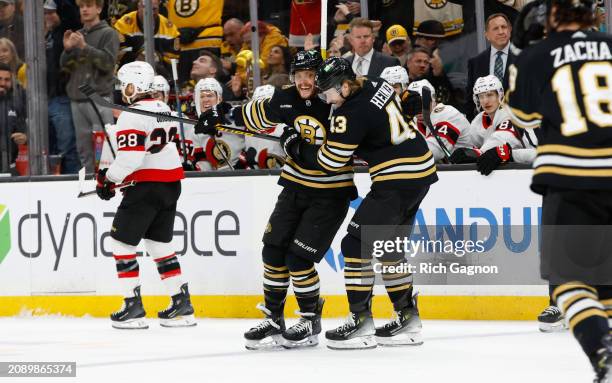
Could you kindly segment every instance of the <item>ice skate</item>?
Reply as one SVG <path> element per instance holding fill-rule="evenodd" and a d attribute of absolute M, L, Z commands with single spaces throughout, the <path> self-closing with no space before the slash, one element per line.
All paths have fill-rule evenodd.
<path fill-rule="evenodd" d="M 612 383 L 612 335 L 607 335 L 603 338 L 602 342 L 606 348 L 601 349 L 597 354 L 592 360 L 592 362 L 596 375 L 595 379 L 592 381 L 595 383 Z"/>
<path fill-rule="evenodd" d="M 334 350 L 353 349 L 368 349 L 375 348 L 377 345 L 375 338 L 375 329 L 371 311 L 364 311 L 359 313 L 351 312 L 345 323 L 337 328 L 326 332 L 327 347 Z"/>
<path fill-rule="evenodd" d="M 157 313 L 160 320 L 160 325 L 164 327 L 188 327 L 195 326 L 196 324 L 194 316 L 194 311 L 190 300 L 190 296 L 187 283 L 184 283 L 181 287 L 181 292 L 172 296 L 170 306 L 164 310 Z"/>
<path fill-rule="evenodd" d="M 566 329 L 564 321 L 564 317 L 561 312 L 559 308 L 553 305 L 550 305 L 542 311 L 542 312 L 538 317 L 538 324 L 540 332 L 553 332 L 562 331 Z"/>
<path fill-rule="evenodd" d="M 377 343 L 383 346 L 421 345 L 423 343 L 421 335 L 422 324 L 419 315 L 416 295 L 413 299 L 413 307 L 407 307 L 394 313 L 394 318 L 388 323 L 383 326 L 376 329 L 376 339 Z"/>
<path fill-rule="evenodd" d="M 312 347 L 318 345 L 318 335 L 321 331 L 321 316 L 324 303 L 324 299 L 320 298 L 316 306 L 315 312 L 302 312 L 296 311 L 296 314 L 301 316 L 298 323 L 288 328 L 282 335 L 285 341 L 282 347 L 289 348 Z"/>
<path fill-rule="evenodd" d="M 125 298 L 121 309 L 111 314 L 110 316 L 112 323 L 112 327 L 119 329 L 147 329 L 148 325 L 144 319 L 146 314 L 143 307 L 140 292 L 140 286 L 137 286 L 134 290 L 134 297 Z"/>
<path fill-rule="evenodd" d="M 260 323 L 248 331 L 244 335 L 246 342 L 245 347 L 249 350 L 274 349 L 282 347 L 284 343 L 282 334 L 285 330 L 285 324 L 283 314 L 284 304 L 278 312 L 272 312 L 261 303 L 256 306 L 260 310 L 266 315 L 266 318 Z"/>

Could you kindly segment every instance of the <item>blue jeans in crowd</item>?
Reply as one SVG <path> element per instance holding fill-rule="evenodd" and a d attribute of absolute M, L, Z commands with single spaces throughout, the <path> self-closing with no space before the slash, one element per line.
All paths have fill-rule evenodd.
<path fill-rule="evenodd" d="M 49 124 L 52 125 L 55 136 L 55 146 L 59 154 L 63 155 L 62 162 L 62 174 L 73 174 L 77 173 L 81 166 L 81 164 L 77 153 L 76 146 L 75 130 L 72 116 L 70 99 L 66 96 L 57 96 L 50 100 L 48 106 Z"/>

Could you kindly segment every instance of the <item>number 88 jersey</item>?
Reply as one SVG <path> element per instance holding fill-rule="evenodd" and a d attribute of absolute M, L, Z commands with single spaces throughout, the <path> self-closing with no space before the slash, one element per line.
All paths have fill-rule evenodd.
<path fill-rule="evenodd" d="M 533 165 L 535 170 L 531 188 L 538 193 L 544 193 L 547 186 L 574 189 L 612 189 L 612 37 L 598 32 L 582 31 L 553 32 L 547 39 L 522 51 L 514 65 L 509 67 L 509 88 L 507 96 L 510 117 L 515 125 L 522 128 L 539 128 L 537 157 Z"/>
<path fill-rule="evenodd" d="M 154 117 L 148 117 L 123 111 L 117 122 L 115 135 L 117 144 L 116 158 L 107 171 L 106 177 L 111 181 L 117 183 L 126 181 L 151 182 L 175 182 L 184 178 L 184 173 L 178 152 L 173 140 L 177 133 L 176 123 L 170 122 L 160 122 Z M 158 100 L 146 99 L 137 102 L 130 107 L 160 113 L 170 113 L 170 108 L 164 103 Z"/>

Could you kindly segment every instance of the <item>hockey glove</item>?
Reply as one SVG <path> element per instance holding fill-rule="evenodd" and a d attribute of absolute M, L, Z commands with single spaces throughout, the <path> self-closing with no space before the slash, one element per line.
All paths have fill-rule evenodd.
<path fill-rule="evenodd" d="M 297 160 L 299 156 L 299 147 L 302 140 L 300 134 L 292 127 L 286 127 L 281 137 L 280 142 L 283 149 L 287 156 L 295 160 Z"/>
<path fill-rule="evenodd" d="M 109 181 L 106 177 L 107 168 L 99 170 L 97 177 L 96 192 L 99 198 L 103 200 L 109 200 L 115 196 L 115 183 Z"/>
<path fill-rule="evenodd" d="M 512 160 L 512 149 L 508 144 L 504 144 L 497 147 L 492 148 L 483 153 L 477 160 L 477 168 L 480 173 L 484 175 L 488 175 L 494 170 L 498 168 L 500 164 L 505 163 Z"/>
<path fill-rule="evenodd" d="M 404 90 L 401 95 L 401 104 L 403 111 L 408 117 L 412 119 L 414 117 L 418 114 L 422 113 L 422 99 L 418 92 L 413 91 L 409 90 Z"/>
<path fill-rule="evenodd" d="M 188 160 L 188 161 L 182 163 L 183 170 L 186 171 L 193 171 L 197 170 L 195 166 L 192 162 Z"/>
<path fill-rule="evenodd" d="M 194 130 L 196 134 L 200 134 L 215 135 L 217 131 L 216 130 L 217 125 L 226 123 L 225 115 L 231 110 L 231 105 L 227 103 L 223 102 L 219 104 L 214 106 L 210 109 L 202 113 L 201 114 L 195 127 Z"/>
<path fill-rule="evenodd" d="M 452 154 L 449 159 L 451 164 L 459 164 L 476 163 L 478 158 L 481 154 L 480 150 L 473 148 L 457 148 Z"/>

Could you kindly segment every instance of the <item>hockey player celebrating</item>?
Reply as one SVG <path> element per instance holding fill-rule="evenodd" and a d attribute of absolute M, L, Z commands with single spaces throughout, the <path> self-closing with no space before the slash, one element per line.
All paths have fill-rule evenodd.
<path fill-rule="evenodd" d="M 596 375 L 594 382 L 612 382 L 612 337 L 610 333 L 610 314 L 612 310 L 612 258 L 609 243 L 612 212 L 612 36 L 589 30 L 595 21 L 596 0 L 537 0 L 524 7 L 517 20 L 517 29 L 512 43 L 523 50 L 509 70 L 508 106 L 512 121 L 522 128 L 539 128 L 541 132 L 531 189 L 535 192 L 543 195 L 542 218 L 541 276 L 557 287 L 553 290 L 553 298 L 565 316 L 566 321 L 593 366 Z M 546 32 L 547 38 L 538 42 Z"/>
<path fill-rule="evenodd" d="M 100 170 L 97 176 L 96 192 L 101 199 L 109 200 L 115 196 L 115 184 L 135 180 L 135 186 L 123 189 L 124 196 L 113 220 L 110 245 L 116 264 L 118 276 L 125 298 L 121 309 L 110 316 L 114 328 L 141 329 L 149 328 L 144 320 L 145 314 L 140 294 L 139 265 L 137 258 L 137 246 L 143 238 L 146 250 L 155 261 L 159 273 L 171 296 L 171 302 L 168 308 L 158 313 L 162 326 L 173 327 L 195 325 L 188 287 L 181 277 L 181 267 L 171 244 L 177 201 L 181 191 L 181 180 L 184 176 L 176 146 L 170 143 L 177 129 L 171 124 L 157 122 L 156 118 L 144 117 L 130 113 L 121 113 L 116 127 L 117 157 L 110 167 Z M 133 108 L 162 113 L 169 113 L 170 109 L 165 103 L 152 99 L 154 75 L 152 67 L 146 62 L 137 61 L 123 65 L 118 72 L 123 100 Z"/>
<path fill-rule="evenodd" d="M 397 317 L 382 327 L 375 329 L 371 312 L 371 303 L 374 280 L 371 251 L 362 251 L 362 246 L 369 250 L 371 246 L 362 236 L 361 228 L 367 224 L 391 229 L 384 233 L 386 239 L 398 234 L 399 225 L 412 225 L 416 213 L 431 184 L 437 181 L 436 169 L 432 153 L 423 138 L 405 119 L 401 111 L 400 100 L 390 83 L 382 81 L 376 83 L 365 79 L 356 79 L 350 63 L 343 58 L 333 57 L 323 63 L 317 73 L 317 84 L 327 101 L 335 106 L 330 124 L 330 130 L 326 141 L 320 146 L 307 145 L 301 135 L 289 128 L 283 135 L 282 143 L 288 155 L 297 163 L 308 168 L 317 168 L 331 175 L 341 172 L 351 161 L 353 153 L 368 162 L 372 183 L 371 190 L 358 208 L 348 227 L 348 232 L 342 241 L 342 251 L 345 258 L 345 283 L 351 313 L 346 323 L 334 330 L 327 331 L 328 347 L 334 349 L 376 348 L 377 343 L 383 345 L 413 345 L 422 343 L 420 337 L 421 325 L 416 300 L 412 296 L 412 275 L 406 271 L 389 273 L 390 268 L 383 268 L 383 279 Z M 395 266 L 405 261 L 403 252 L 386 253 L 381 258 L 384 266 Z M 410 231 L 403 230 L 402 235 L 410 235 Z"/>
<path fill-rule="evenodd" d="M 319 277 L 314 265 L 323 258 L 346 215 L 351 199 L 356 197 L 352 166 L 348 163 L 333 174 L 305 167 L 288 158 L 279 179 L 282 190 L 264 232 L 262 257 L 264 266 L 264 303 L 257 306 L 266 316 L 265 320 L 245 333 L 247 349 L 284 346 L 290 347 L 316 346 L 321 328 L 321 315 L 324 301 L 319 297 Z M 271 98 L 253 100 L 233 110 L 232 114 L 237 125 L 242 125 L 253 131 L 263 131 L 283 123 L 310 145 L 322 145 L 329 134 L 328 121 L 331 108 L 318 97 L 315 82 L 315 73 L 322 60 L 317 50 L 297 52 L 291 64 L 291 75 L 294 85 L 282 90 L 276 90 Z M 286 329 L 283 312 L 290 279 L 298 302 L 300 320 L 294 325 Z M 221 111 L 214 108 L 200 116 L 196 132 L 208 134 L 214 133 L 214 126 L 222 121 Z"/>
<path fill-rule="evenodd" d="M 435 90 L 428 80 L 421 80 L 410 83 L 408 90 L 418 93 L 422 98 L 422 91 L 423 87 L 427 87 L 430 91 L 432 96 L 431 107 L 432 111 L 430 116 L 434 132 L 429 131 L 419 122 L 419 130 L 425 137 L 428 145 L 434 156 L 436 162 L 442 162 L 448 160 L 446 153 L 452 153 L 455 149 L 473 147 L 470 132 L 470 125 L 465 116 L 452 106 L 441 104 L 436 104 L 435 99 Z M 421 116 L 417 116 L 417 121 L 421 120 Z"/>

